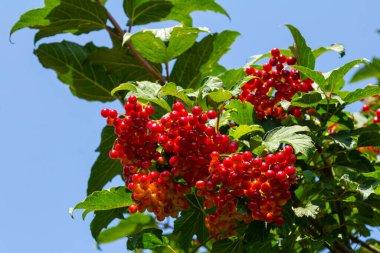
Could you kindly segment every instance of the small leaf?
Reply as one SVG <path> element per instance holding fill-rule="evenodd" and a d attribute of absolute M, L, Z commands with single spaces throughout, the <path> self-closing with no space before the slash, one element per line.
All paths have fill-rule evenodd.
<path fill-rule="evenodd" d="M 115 218 L 123 219 L 123 213 L 125 210 L 125 208 L 119 208 L 117 209 L 113 209 L 101 211 L 95 211 L 95 216 L 90 225 L 91 233 L 94 239 L 96 239 L 103 228 L 107 228 L 107 227 Z"/>
<path fill-rule="evenodd" d="M 380 171 L 372 171 L 374 172 L 362 173 L 361 175 L 368 178 L 373 178 L 377 180 L 380 180 Z"/>
<path fill-rule="evenodd" d="M 108 210 L 118 208 L 127 207 L 135 203 L 132 199 L 132 193 L 128 191 L 126 187 L 116 187 L 105 190 L 99 191 L 94 192 L 90 195 L 82 202 L 78 203 L 74 208 L 73 211 L 79 209 L 84 209 L 86 212 L 104 210 Z"/>
<path fill-rule="evenodd" d="M 162 235 L 163 231 L 159 229 L 155 228 L 148 228 L 150 229 L 145 229 L 137 233 L 130 236 L 128 236 L 127 249 L 129 250 L 144 249 L 148 249 L 152 250 L 156 248 L 164 245 Z"/>
<path fill-rule="evenodd" d="M 101 232 L 98 237 L 98 243 L 102 244 L 103 243 L 108 243 L 140 232 L 145 229 L 152 228 L 156 228 L 157 226 L 156 222 L 155 222 L 154 218 L 149 215 L 138 213 L 131 215 L 125 219 L 120 221 L 119 224 L 114 227 L 109 228 Z"/>
<path fill-rule="evenodd" d="M 239 125 L 252 125 L 254 124 L 253 111 L 253 105 L 247 102 L 243 102 L 239 100 L 231 100 L 225 107 L 225 109 L 227 109 L 229 113 L 229 115 L 228 119 L 233 121 L 234 122 Z"/>
<path fill-rule="evenodd" d="M 349 93 L 344 97 L 343 98 L 344 101 L 349 104 L 360 100 L 364 98 L 369 97 L 380 94 L 380 87 L 378 86 L 368 86 L 363 89 L 357 89 Z"/>
<path fill-rule="evenodd" d="M 233 239 L 227 239 L 216 241 L 213 245 L 211 253 L 244 253 L 244 247 L 243 238 L 238 238 L 240 239 L 231 240 Z"/>
<path fill-rule="evenodd" d="M 232 96 L 231 92 L 223 89 L 219 89 L 216 91 L 212 92 L 208 94 L 208 97 L 213 101 L 218 104 L 224 103 L 228 100 L 232 98 Z"/>
<path fill-rule="evenodd" d="M 230 89 L 236 85 L 240 80 L 247 76 L 245 72 L 242 68 L 238 68 L 240 69 L 231 69 L 225 72 L 218 77 L 222 80 L 223 85 L 226 89 Z"/>
<path fill-rule="evenodd" d="M 124 0 L 124 9 L 126 13 L 129 18 L 127 25 L 138 25 L 147 24 L 153 22 L 157 22 L 162 20 L 169 15 L 174 5 L 170 1 L 162 0 L 155 0 L 151 1 L 147 0 Z"/>
<path fill-rule="evenodd" d="M 193 106 L 194 102 L 185 94 L 188 93 L 193 92 L 193 90 L 185 90 L 181 87 L 180 86 L 176 86 L 174 83 L 170 82 L 171 83 L 167 83 L 163 86 L 161 88 L 159 91 L 159 97 L 168 96 L 172 96 L 177 98 L 184 102 L 185 104 L 189 106 Z"/>
<path fill-rule="evenodd" d="M 91 169 L 91 173 L 88 182 L 87 191 L 87 195 L 89 195 L 95 191 L 99 191 L 110 181 L 116 176 L 121 174 L 123 169 L 119 161 L 109 158 L 109 152 L 112 148 L 115 140 L 117 136 L 114 132 L 113 127 L 107 126 L 103 130 L 101 136 L 101 142 L 96 152 L 99 152 L 99 156 L 93 165 Z"/>
<path fill-rule="evenodd" d="M 299 134 L 299 132 L 308 132 L 310 131 L 308 127 L 295 125 L 296 126 L 284 127 L 278 127 L 270 131 L 264 136 L 263 143 L 268 149 L 272 153 L 277 151 L 281 143 L 286 143 L 293 146 L 296 153 L 301 153 L 308 157 L 313 153 L 314 147 L 311 137 L 305 134 Z"/>
<path fill-rule="evenodd" d="M 298 70 L 302 73 L 307 77 L 311 79 L 316 83 L 320 85 L 323 85 L 325 82 L 325 78 L 322 73 L 319 72 L 303 66 L 301 66 L 295 65 L 292 67 Z"/>
<path fill-rule="evenodd" d="M 133 91 L 137 92 L 137 89 L 135 85 L 131 83 L 124 83 L 120 84 L 117 88 L 116 86 L 111 92 L 111 93 L 113 96 L 116 92 L 121 91 Z"/>
<path fill-rule="evenodd" d="M 297 60 L 298 65 L 306 67 L 310 69 L 314 69 L 315 65 L 315 58 L 312 51 L 308 45 L 307 45 L 305 40 L 298 29 L 293 26 L 289 24 L 284 25 L 290 30 L 294 39 L 294 50 L 293 52 Z"/>
<path fill-rule="evenodd" d="M 313 203 L 308 202 L 305 208 L 301 207 L 293 208 L 294 212 L 297 217 L 304 217 L 304 216 L 313 218 L 315 219 L 318 214 L 320 210 L 319 206 L 315 205 L 311 204 Z"/>
<path fill-rule="evenodd" d="M 375 78 L 380 79 L 380 59 L 378 58 L 373 58 L 372 61 L 361 68 L 355 73 L 350 81 L 352 83 L 356 82 L 370 78 Z"/>
<path fill-rule="evenodd" d="M 345 55 L 345 49 L 343 45 L 339 43 L 335 43 L 337 44 L 333 44 L 327 47 L 321 47 L 317 49 L 312 50 L 313 53 L 315 58 L 317 58 L 323 54 L 330 51 L 334 51 L 338 53 L 339 54 L 341 58 Z"/>
<path fill-rule="evenodd" d="M 254 132 L 259 132 L 264 133 L 264 132 L 263 128 L 259 125 L 239 125 L 239 126 L 232 128 L 229 131 L 229 137 L 230 135 L 233 139 L 238 140 L 243 136 L 249 133 Z"/>
<path fill-rule="evenodd" d="M 342 147 L 346 149 L 353 149 L 355 144 L 355 142 L 351 135 L 351 132 L 349 131 L 339 131 L 338 133 L 332 134 L 328 136 L 332 139 Z"/>
<path fill-rule="evenodd" d="M 263 59 L 270 58 L 272 57 L 272 54 L 270 52 L 265 54 L 254 55 L 249 58 L 251 59 L 246 65 L 246 67 L 256 65 L 254 64 Z M 282 54 L 288 57 L 293 55 L 291 51 L 287 49 L 280 49 L 281 54 Z"/>

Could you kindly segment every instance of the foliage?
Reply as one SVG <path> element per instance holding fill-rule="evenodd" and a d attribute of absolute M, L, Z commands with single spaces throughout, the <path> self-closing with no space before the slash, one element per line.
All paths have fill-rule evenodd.
<path fill-rule="evenodd" d="M 169 0 L 124 0 L 123 7 L 128 20 L 125 29 L 118 24 L 105 7 L 106 0 L 45 0 L 45 7 L 26 12 L 14 26 L 10 33 L 28 27 L 37 30 L 35 42 L 64 32 L 78 35 L 106 29 L 112 42 L 111 48 L 97 46 L 90 42 L 84 45 L 66 41 L 39 44 L 34 52 L 43 66 L 55 71 L 58 79 L 67 85 L 74 96 L 89 101 L 107 102 L 117 100 L 126 105 L 127 112 L 119 114 L 115 111 L 101 111 L 108 121 L 101 135 L 98 158 L 91 169 L 86 199 L 70 210 L 83 209 L 83 218 L 90 212 L 95 212 L 90 229 L 98 245 L 125 238 L 127 250 L 148 249 L 158 252 L 197 252 L 202 249 L 213 252 L 317 252 L 328 249 L 334 252 L 354 252 L 352 245 L 356 243 L 366 250 L 379 253 L 379 242 L 372 238 L 364 242 L 359 238 L 371 236 L 371 227 L 380 227 L 380 168 L 379 157 L 380 129 L 378 124 L 380 116 L 380 86 L 374 85 L 352 91 L 343 90 L 345 82 L 344 77 L 355 65 L 366 64 L 354 75 L 351 82 L 380 77 L 379 59 L 375 58 L 369 63 L 365 60 L 355 60 L 324 74 L 315 69 L 317 59 L 326 52 L 335 51 L 343 58 L 345 51 L 341 43 L 312 50 L 298 29 L 291 25 L 286 25 L 294 39 L 294 44 L 287 49 L 273 50 L 269 53 L 254 56 L 246 68 L 228 70 L 218 63 L 239 34 L 234 31 L 211 32 L 206 28 L 192 27 L 191 13 L 195 11 L 212 11 L 229 17 L 225 10 L 213 0 L 191 1 Z M 152 110 L 149 120 L 157 125 L 168 115 L 173 115 L 172 108 L 181 107 L 177 101 L 183 102 L 185 112 L 195 115 L 194 107 L 204 111 L 206 119 L 203 125 L 209 136 L 215 136 L 215 132 L 228 136 L 228 146 L 219 146 L 220 159 L 214 153 L 206 165 L 206 175 L 212 177 L 211 167 L 221 168 L 238 154 L 251 163 L 261 158 L 272 171 L 275 163 L 271 159 L 281 160 L 284 152 L 288 155 L 289 163 L 295 165 L 284 168 L 287 174 L 276 174 L 277 185 L 283 175 L 289 180 L 280 184 L 290 195 L 281 199 L 281 210 L 277 213 L 269 207 L 260 203 L 271 198 L 261 187 L 258 191 L 261 199 L 254 203 L 250 197 L 249 188 L 261 180 L 262 185 L 271 175 L 268 169 L 262 174 L 255 169 L 250 170 L 249 186 L 240 191 L 222 180 L 212 188 L 215 193 L 228 189 L 233 196 L 233 211 L 229 219 L 214 223 L 219 218 L 216 214 L 225 204 L 218 199 L 210 202 L 205 191 L 212 191 L 202 184 L 209 179 L 192 181 L 184 176 L 170 176 L 171 164 L 165 160 L 174 156 L 165 143 L 155 144 L 162 158 L 150 158 L 148 164 L 136 166 L 156 180 L 152 185 L 159 187 L 161 180 L 171 180 L 167 192 L 171 198 L 171 204 L 182 202 L 168 212 L 176 221 L 165 223 L 157 210 L 149 210 L 150 214 L 132 213 L 143 210 L 142 202 L 146 195 L 137 197 L 135 189 L 127 183 L 135 182 L 132 173 L 126 172 L 127 159 L 117 153 L 115 139 L 120 137 L 120 121 L 132 115 L 127 108 L 136 95 L 139 110 Z M 180 23 L 176 26 L 159 29 L 143 29 L 132 33 L 133 27 L 171 19 Z M 116 176 L 123 176 L 128 185 L 109 189 L 102 188 Z M 364 99 L 363 111 L 352 114 L 345 110 L 345 106 Z M 284 86 L 295 86 L 291 96 L 277 84 L 269 85 L 269 77 L 277 76 Z M 220 228 L 225 222 L 232 229 L 227 232 Z M 257 203 L 270 210 L 257 210 Z M 119 220 L 117 225 L 108 227 L 115 218 Z M 270 62 L 263 64 L 257 63 L 267 57 Z M 144 129 L 144 133 L 150 133 L 154 143 L 152 130 Z M 185 187 L 179 198 L 175 193 Z M 184 165 L 192 166 L 200 160 Z M 122 163 L 109 157 L 121 159 Z M 159 177 L 152 172 L 161 173 Z"/>

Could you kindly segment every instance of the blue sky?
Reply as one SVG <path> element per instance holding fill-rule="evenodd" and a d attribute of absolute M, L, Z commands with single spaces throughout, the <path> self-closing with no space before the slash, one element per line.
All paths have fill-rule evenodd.
<path fill-rule="evenodd" d="M 33 1 L 5 1 L 2 5 L 2 27 L 0 31 L 0 72 L 3 80 L 0 85 L 0 170 L 0 253 L 34 252 L 47 253 L 97 252 L 89 230 L 89 219 L 83 222 L 78 212 L 72 221 L 67 210 L 85 197 L 86 186 L 91 166 L 97 155 L 94 151 L 100 140 L 100 132 L 105 123 L 98 113 L 104 107 L 120 108 L 119 104 L 105 104 L 85 101 L 72 96 L 67 86 L 57 80 L 54 72 L 43 68 L 33 54 L 34 45 L 33 41 L 34 31 L 28 29 L 17 32 L 12 38 L 13 44 L 9 43 L 8 35 L 9 31 L 20 15 L 30 9 L 43 6 L 43 0 Z M 274 47 L 285 48 L 293 42 L 290 34 L 282 24 L 291 23 L 300 29 L 311 47 L 315 48 L 337 42 L 343 43 L 346 48 L 346 56 L 340 60 L 337 54 L 330 53 L 320 58 L 316 67 L 325 72 L 353 59 L 380 56 L 380 35 L 375 32 L 380 26 L 380 2 L 375 0 L 359 1 L 303 1 L 299 0 L 289 1 L 221 0 L 219 2 L 231 16 L 231 20 L 223 16 L 209 12 L 194 14 L 194 26 L 208 26 L 214 33 L 226 29 L 239 31 L 241 35 L 221 63 L 229 68 L 243 66 L 251 55 L 267 52 Z M 41 42 L 72 40 L 83 44 L 93 39 L 97 45 L 111 45 L 106 33 L 100 32 L 82 36 L 60 35 Z M 121 0 L 110 0 L 107 6 L 121 24 L 127 23 L 121 7 Z M 125 251 L 125 240 L 101 247 L 105 253 L 121 252 Z M 352 84 L 347 88 L 352 89 L 365 84 Z M 157 28 L 170 23 L 153 25 Z M 121 181 L 115 181 L 116 186 Z"/>

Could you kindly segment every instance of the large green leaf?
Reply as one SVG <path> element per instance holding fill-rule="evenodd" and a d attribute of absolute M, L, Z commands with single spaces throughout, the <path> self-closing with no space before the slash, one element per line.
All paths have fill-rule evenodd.
<path fill-rule="evenodd" d="M 154 218 L 149 215 L 138 213 L 131 215 L 125 219 L 120 221 L 119 224 L 114 227 L 109 228 L 101 232 L 98 237 L 98 243 L 108 243 L 137 233 L 149 228 L 156 228 L 157 226 L 156 222 L 155 222 Z"/>
<path fill-rule="evenodd" d="M 174 221 L 174 234 L 178 236 L 178 242 L 182 249 L 186 251 L 190 246 L 194 235 L 197 234 L 198 240 L 202 241 L 207 238 L 208 234 L 207 230 L 204 224 L 204 215 L 201 211 L 195 210 L 189 210 L 181 212 L 181 216 Z"/>
<path fill-rule="evenodd" d="M 134 202 L 132 199 L 132 193 L 125 187 L 116 187 L 105 190 L 99 191 L 94 192 L 90 195 L 82 202 L 78 203 L 74 208 L 70 210 L 70 214 L 75 210 L 79 209 L 83 209 L 87 213 L 92 211 L 107 210 L 131 206 Z"/>
<path fill-rule="evenodd" d="M 107 13 L 104 7 L 91 0 L 61 0 L 58 5 L 54 1 L 49 1 L 49 5 L 44 8 L 30 11 L 23 15 L 19 22 L 15 24 L 10 33 L 22 28 L 27 27 L 35 29 L 39 29 L 35 37 L 35 42 L 42 38 L 51 36 L 62 33 L 66 33 L 81 34 L 105 28 L 107 19 Z"/>
<path fill-rule="evenodd" d="M 311 69 L 307 67 L 295 65 L 295 66 L 292 67 L 298 70 L 307 77 L 311 79 L 316 83 L 320 85 L 324 85 L 325 81 L 325 78 L 321 72 Z"/>
<path fill-rule="evenodd" d="M 301 107 L 313 107 L 318 105 L 322 99 L 322 95 L 320 93 L 316 92 L 312 92 L 310 93 L 306 93 L 297 98 L 295 98 L 291 101 L 291 105 Z"/>
<path fill-rule="evenodd" d="M 148 249 L 152 250 L 156 248 L 164 245 L 162 235 L 163 231 L 159 229 L 155 228 L 149 228 L 141 231 L 130 236 L 128 236 L 127 249 L 130 250 L 144 249 Z"/>
<path fill-rule="evenodd" d="M 357 82 L 366 79 L 371 78 L 375 78 L 380 79 L 380 59 L 378 58 L 373 58 L 372 61 L 364 66 L 355 73 L 350 81 L 351 82 Z"/>
<path fill-rule="evenodd" d="M 244 253 L 244 246 L 243 239 L 241 238 L 239 238 L 234 240 L 230 239 L 225 239 L 217 241 L 213 244 L 212 250 L 211 253 Z"/>
<path fill-rule="evenodd" d="M 380 94 L 380 86 L 368 86 L 363 89 L 357 89 L 354 91 L 349 93 L 344 97 L 343 98 L 344 101 L 349 104 L 360 100 L 364 98 L 369 97 Z"/>
<path fill-rule="evenodd" d="M 296 126 L 284 127 L 278 127 L 270 131 L 264 136 L 263 140 L 263 144 L 267 147 L 270 152 L 276 152 L 280 144 L 284 143 L 292 145 L 296 153 L 301 153 L 308 157 L 310 157 L 313 152 L 314 146 L 311 137 L 305 134 L 300 134 L 300 132 L 308 132 L 310 131 L 308 127 L 304 126 L 294 125 Z"/>
<path fill-rule="evenodd" d="M 231 89 L 245 77 L 246 77 L 246 75 L 245 71 L 241 68 L 237 69 L 231 69 L 225 72 L 219 76 L 223 83 L 223 86 L 227 89 Z M 239 88 L 240 90 L 240 87 Z"/>
<path fill-rule="evenodd" d="M 127 25 L 140 25 L 159 21 L 163 19 L 169 15 L 173 6 L 172 2 L 165 0 L 124 0 L 124 9 L 126 13 L 129 18 Z"/>
<path fill-rule="evenodd" d="M 115 45 L 112 49 L 103 47 L 98 49 L 90 54 L 89 59 L 93 64 L 102 65 L 106 68 L 107 73 L 114 75 L 118 77 L 120 83 L 131 81 L 154 81 L 154 79 L 145 69 L 133 54 L 127 48 L 123 48 Z M 161 73 L 162 69 L 161 64 L 157 64 L 150 62 L 151 65 Z"/>
<path fill-rule="evenodd" d="M 368 61 L 364 59 L 359 59 L 361 60 L 355 60 L 348 63 L 347 63 L 341 67 L 338 68 L 332 71 L 326 80 L 325 84 L 321 88 L 326 91 L 333 92 L 337 83 L 340 82 L 347 73 L 350 70 L 354 67 L 361 63 L 365 63 Z"/>
<path fill-rule="evenodd" d="M 199 42 L 194 43 L 192 47 L 179 57 L 176 62 L 171 73 L 171 80 L 181 86 L 187 88 L 196 88 L 200 87 L 202 79 L 209 75 L 215 75 L 220 73 L 214 70 L 223 69 L 217 64 L 222 55 L 228 51 L 232 43 L 238 35 L 238 33 L 231 31 L 224 31 L 219 34 L 215 34 L 207 36 Z"/>
<path fill-rule="evenodd" d="M 91 101 L 102 101 L 102 102 L 115 100 L 115 97 L 112 96 L 110 92 L 119 82 L 116 78 L 108 74 L 104 66 L 92 64 L 87 59 L 89 55 L 98 49 L 91 43 L 82 46 L 71 42 L 64 41 L 60 43 L 42 44 L 35 51 L 35 53 L 44 67 L 53 69 L 57 74 L 58 78 L 63 82 L 69 85 L 71 92 L 76 96 Z"/>
<path fill-rule="evenodd" d="M 176 20 L 182 23 L 186 26 L 192 26 L 192 19 L 190 14 L 195 11 L 211 11 L 223 14 L 229 17 L 228 13 L 218 4 L 213 0 L 185 0 L 187 1 L 179 0 L 170 0 L 175 6 L 171 9 L 171 13 L 164 20 Z"/>
<path fill-rule="evenodd" d="M 229 136 L 236 140 L 240 139 L 241 137 L 249 133 L 254 132 L 259 132 L 264 133 L 264 132 L 263 128 L 259 125 L 239 125 L 239 126 L 232 128 L 229 131 Z"/>
<path fill-rule="evenodd" d="M 315 59 L 314 55 L 312 51 L 308 45 L 307 45 L 305 40 L 298 29 L 293 26 L 289 24 L 284 25 L 290 30 L 294 39 L 294 45 L 293 50 L 292 50 L 297 60 L 297 64 L 306 67 L 310 69 L 314 69 L 315 65 Z"/>
<path fill-rule="evenodd" d="M 131 39 L 133 45 L 138 52 L 148 60 L 157 63 L 161 63 L 166 62 L 167 57 L 166 52 L 166 46 L 164 42 L 159 38 L 155 36 L 153 32 L 149 31 L 144 31 L 133 34 L 130 38 L 130 41 Z"/>
<path fill-rule="evenodd" d="M 90 225 L 91 233 L 94 239 L 96 239 L 103 228 L 107 228 L 107 227 L 113 220 L 117 218 L 122 219 L 123 217 L 123 213 L 125 210 L 125 208 L 117 208 L 119 209 L 114 209 L 99 211 L 95 211 L 95 216 Z"/>
<path fill-rule="evenodd" d="M 254 124 L 254 116 L 253 109 L 254 111 L 253 105 L 247 102 L 243 102 L 239 100 L 231 100 L 230 103 L 225 106 L 229 113 L 229 115 L 228 119 L 233 121 L 237 124 L 240 125 L 250 125 Z"/>
<path fill-rule="evenodd" d="M 112 148 L 116 137 L 113 127 L 107 126 L 103 130 L 101 136 L 101 142 L 97 150 L 99 152 L 99 156 L 92 167 L 90 176 L 88 182 L 87 191 L 87 195 L 91 194 L 92 192 L 101 190 L 104 186 L 116 176 L 121 175 L 122 171 L 122 167 L 119 161 L 109 158 L 109 152 Z"/>

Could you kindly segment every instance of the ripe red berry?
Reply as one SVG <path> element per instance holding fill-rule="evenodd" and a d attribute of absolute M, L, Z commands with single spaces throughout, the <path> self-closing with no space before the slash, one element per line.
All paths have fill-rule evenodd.
<path fill-rule="evenodd" d="M 208 110 L 210 111 L 206 111 L 208 112 L 206 113 L 208 118 L 211 119 L 215 119 L 217 116 L 217 114 L 215 110 Z"/>
<path fill-rule="evenodd" d="M 135 96 L 132 96 L 128 97 L 128 102 L 132 104 L 135 104 L 137 102 L 137 98 Z"/>
<path fill-rule="evenodd" d="M 375 113 L 376 113 L 376 117 L 379 118 L 380 118 L 380 108 L 378 108 Z"/>
<path fill-rule="evenodd" d="M 295 65 L 296 63 L 296 58 L 292 57 L 288 57 L 286 61 L 288 65 Z"/>
<path fill-rule="evenodd" d="M 254 73 L 255 69 L 254 68 L 250 66 L 251 67 L 247 67 L 245 70 L 246 74 L 248 75 L 252 75 Z"/>
<path fill-rule="evenodd" d="M 268 63 L 264 63 L 266 64 L 263 64 L 263 70 L 267 72 L 270 72 L 272 70 L 272 66 Z"/>
<path fill-rule="evenodd" d="M 271 154 L 268 154 L 265 158 L 265 162 L 270 165 L 270 164 L 274 164 L 276 162 L 276 158 L 275 155 Z"/>
<path fill-rule="evenodd" d="M 296 172 L 296 168 L 293 166 L 287 166 L 285 169 L 286 174 L 289 176 L 294 175 Z"/>
<path fill-rule="evenodd" d="M 271 55 L 274 57 L 276 57 L 280 56 L 280 50 L 277 48 L 273 48 L 271 51 Z"/>
<path fill-rule="evenodd" d="M 109 109 L 102 109 L 101 112 L 101 116 L 105 118 L 107 118 L 109 115 Z"/>
<path fill-rule="evenodd" d="M 192 109 L 192 114 L 195 116 L 199 116 L 202 112 L 202 108 L 198 106 L 194 106 Z"/>

